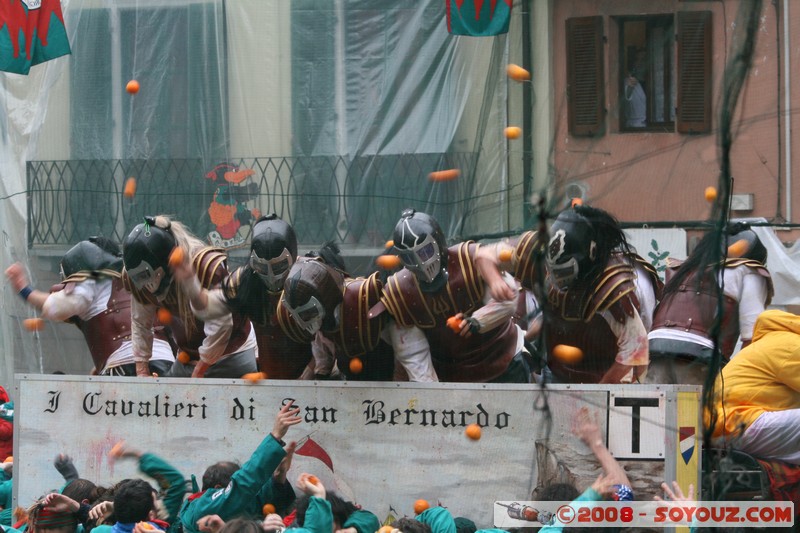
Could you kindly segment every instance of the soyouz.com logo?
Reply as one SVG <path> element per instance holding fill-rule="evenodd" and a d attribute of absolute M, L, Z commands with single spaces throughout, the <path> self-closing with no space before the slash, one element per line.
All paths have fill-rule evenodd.
<path fill-rule="evenodd" d="M 595 527 L 606 526 L 629 527 L 720 526 L 755 527 L 788 527 L 794 525 L 794 504 L 790 502 L 753 502 L 731 501 L 665 502 L 607 501 L 599 502 L 585 501 L 563 502 L 541 501 L 497 501 L 494 505 L 494 527 L 501 528 L 536 527 L 547 525 L 559 525 L 573 527 Z"/>

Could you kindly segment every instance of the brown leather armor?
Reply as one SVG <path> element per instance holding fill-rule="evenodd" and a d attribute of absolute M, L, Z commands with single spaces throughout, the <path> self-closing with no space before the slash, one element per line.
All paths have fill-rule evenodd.
<path fill-rule="evenodd" d="M 677 329 L 695 334 L 710 339 L 710 329 L 717 314 L 718 304 L 717 299 L 720 289 L 712 273 L 706 271 L 705 276 L 699 276 L 697 272 L 689 273 L 680 285 L 675 290 L 664 294 L 662 301 L 657 307 L 654 316 L 652 329 Z M 730 358 L 740 335 L 739 314 L 739 302 L 733 298 L 723 294 L 723 318 L 720 325 L 719 340 L 720 351 L 726 360 Z M 767 280 L 768 292 L 766 306 L 770 303 L 773 293 L 773 286 L 769 272 L 760 262 L 742 258 L 726 260 L 724 268 L 735 268 L 743 265 L 752 269 Z M 684 262 L 668 258 L 666 276 L 668 282 Z"/>
<path fill-rule="evenodd" d="M 350 379 L 391 381 L 394 370 L 394 354 L 392 348 L 379 337 L 387 319 L 385 315 L 369 318 L 369 312 L 372 307 L 380 302 L 383 286 L 376 271 L 368 277 L 350 278 L 345 279 L 343 291 L 343 301 L 338 330 L 331 332 L 323 331 L 323 334 L 335 343 L 337 350 L 337 363 L 339 368 Z M 357 356 L 363 363 L 363 372 L 354 376 L 349 370 L 350 361 Z"/>
<path fill-rule="evenodd" d="M 336 329 L 320 331 L 326 338 L 333 342 L 336 348 L 336 358 L 339 369 L 350 379 L 391 381 L 394 368 L 394 353 L 391 347 L 379 338 L 387 317 L 380 315 L 370 318 L 369 310 L 380 301 L 383 286 L 376 272 L 365 278 L 344 278 L 342 290 L 342 302 L 339 308 L 339 317 Z M 296 342 L 311 342 L 312 336 L 296 324 L 287 310 L 284 298 L 282 294 L 278 307 L 278 320 L 286 335 Z M 363 362 L 363 372 L 353 375 L 350 370 L 350 361 L 356 356 Z M 327 308 L 325 312 L 334 312 Z"/>
<path fill-rule="evenodd" d="M 462 337 L 448 328 L 445 321 L 458 313 L 470 313 L 483 305 L 484 283 L 477 270 L 474 260 L 479 245 L 468 241 L 448 248 L 447 266 L 448 280 L 444 288 L 434 294 L 422 292 L 415 276 L 405 268 L 389 278 L 384 288 L 382 302 L 398 323 L 404 327 L 416 326 L 422 329 L 428 340 L 435 369 L 441 381 L 460 382 L 486 382 L 498 377 L 506 371 L 511 360 L 516 355 L 517 329 L 511 318 L 504 324 L 484 333 L 475 333 L 468 337 Z"/>
<path fill-rule="evenodd" d="M 137 301 L 146 305 L 156 305 L 166 308 L 172 315 L 170 328 L 174 342 L 180 350 L 187 352 L 192 360 L 199 360 L 199 349 L 205 338 L 204 323 L 193 316 L 183 317 L 175 282 L 171 284 L 164 300 L 160 301 L 149 292 L 137 290 L 127 275 L 127 271 L 123 269 L 122 278 L 125 286 Z M 204 247 L 192 256 L 192 265 L 203 288 L 210 290 L 217 287 L 227 275 L 227 257 L 223 249 Z M 238 311 L 232 311 L 233 325 L 230 337 L 223 353 L 227 354 L 236 353 L 246 341 L 250 332 L 250 321 Z"/>
<path fill-rule="evenodd" d="M 614 362 L 618 351 L 617 338 L 606 321 L 600 314 L 608 310 L 616 321 L 622 322 L 635 315 L 634 311 L 639 309 L 639 303 L 635 293 L 635 270 L 621 254 L 612 255 L 599 281 L 593 286 L 576 284 L 562 291 L 552 283 L 548 287 L 548 301 L 552 311 L 545 322 L 544 329 L 548 352 L 548 366 L 559 381 L 573 383 L 598 383 Z M 552 355 L 554 346 L 563 344 L 579 348 L 584 354 L 581 360 L 573 364 L 562 362 Z"/>
<path fill-rule="evenodd" d="M 76 316 L 71 317 L 69 321 L 77 326 L 81 331 L 87 343 L 95 368 L 98 373 L 103 370 L 109 357 L 122 346 L 123 342 L 130 340 L 131 320 L 131 294 L 124 288 L 120 272 L 104 270 L 99 273 L 104 277 L 111 278 L 112 284 L 111 294 L 104 311 L 85 321 Z M 74 274 L 52 288 L 51 293 L 63 290 L 67 283 L 78 283 L 87 279 L 96 278 L 91 273 L 83 271 Z M 163 326 L 154 323 L 154 336 L 159 339 L 167 341 Z"/>
<path fill-rule="evenodd" d="M 278 318 L 278 303 L 282 293 L 271 293 L 263 290 L 261 306 L 256 309 L 239 309 L 243 313 L 247 312 L 252 323 L 257 340 L 259 350 L 258 361 L 259 370 L 272 379 L 296 379 L 300 377 L 312 358 L 311 346 L 309 342 L 296 342 L 285 333 Z M 235 297 L 241 284 L 243 276 L 257 276 L 254 272 L 246 267 L 239 267 L 229 276 L 224 281 L 226 295 L 230 298 Z"/>
<path fill-rule="evenodd" d="M 376 272 L 365 278 L 351 278 L 345 279 L 343 293 L 343 302 L 339 323 L 339 327 L 332 338 L 345 357 L 349 358 L 358 357 L 374 349 L 378 344 L 385 319 L 381 317 L 367 319 L 371 307 L 379 303 L 382 294 L 383 284 L 378 278 L 378 273 Z"/>
<path fill-rule="evenodd" d="M 537 274 L 535 268 L 535 260 L 534 251 L 542 245 L 538 241 L 537 236 L 537 232 L 529 231 L 519 236 L 516 243 L 512 259 L 514 266 L 514 276 L 526 290 L 533 290 L 537 282 Z"/>
<path fill-rule="evenodd" d="M 379 338 L 386 319 L 384 314 L 369 318 L 369 310 L 380 302 L 383 286 L 376 272 L 365 278 L 345 278 L 342 290 L 342 301 L 337 328 L 331 331 L 322 330 L 322 334 L 335 344 L 338 369 L 345 373 L 349 379 L 376 380 L 391 380 L 394 367 L 393 350 Z M 309 342 L 313 339 L 307 332 L 297 326 L 286 309 L 282 295 L 278 307 L 278 319 L 286 334 L 296 342 Z M 349 373 L 349 362 L 356 357 L 361 358 L 363 365 L 363 372 L 357 375 Z"/>

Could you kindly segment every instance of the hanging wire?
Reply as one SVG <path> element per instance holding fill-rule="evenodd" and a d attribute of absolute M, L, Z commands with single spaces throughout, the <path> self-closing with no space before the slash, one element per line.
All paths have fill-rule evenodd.
<path fill-rule="evenodd" d="M 722 274 L 727 256 L 726 237 L 729 218 L 733 180 L 731 166 L 731 150 L 735 137 L 733 129 L 735 113 L 744 83 L 751 69 L 762 4 L 760 0 L 742 3 L 737 18 L 737 27 L 745 28 L 741 38 L 734 40 L 733 49 L 723 75 L 723 89 L 720 108 L 718 141 L 720 153 L 720 173 L 718 183 L 718 197 L 712 216 L 716 238 L 714 246 L 708 249 L 705 264 L 711 265 L 714 278 L 720 280 L 720 284 L 711 284 L 717 292 L 717 315 L 710 332 L 714 345 L 713 356 L 703 388 L 703 407 L 708 423 L 704 428 L 704 442 L 711 443 L 712 432 L 716 422 L 716 412 L 713 408 L 717 394 L 724 394 L 724 380 L 721 376 L 719 391 L 716 387 L 716 375 L 722 376 L 722 355 L 719 344 L 719 340 L 724 308 L 724 285 Z M 710 465 L 719 471 L 731 470 L 731 463 L 719 457 L 711 457 Z M 717 495 L 719 499 L 723 499 L 730 486 L 729 484 Z"/>

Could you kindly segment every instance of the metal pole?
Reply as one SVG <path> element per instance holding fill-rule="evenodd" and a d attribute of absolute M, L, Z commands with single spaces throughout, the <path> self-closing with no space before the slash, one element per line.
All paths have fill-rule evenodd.
<path fill-rule="evenodd" d="M 533 163 L 533 112 L 532 108 L 533 98 L 533 83 L 522 83 L 523 97 L 523 210 L 524 228 L 533 228 L 536 222 L 536 207 L 529 202 L 533 192 L 533 177 L 532 173 Z M 532 47 L 530 0 L 522 0 L 521 4 L 522 10 L 522 66 L 531 71 L 533 76 L 537 75 L 531 65 Z"/>

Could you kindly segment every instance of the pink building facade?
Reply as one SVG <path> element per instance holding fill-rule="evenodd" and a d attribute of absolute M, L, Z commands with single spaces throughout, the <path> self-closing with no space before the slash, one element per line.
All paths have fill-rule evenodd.
<path fill-rule="evenodd" d="M 742 1 L 717 2 L 666 0 L 559 0 L 552 3 L 554 132 L 551 156 L 555 187 L 564 193 L 583 191 L 587 202 L 610 211 L 625 222 L 702 221 L 710 216 L 711 208 L 703 193 L 708 186 L 717 186 L 720 178 L 720 130 L 725 67 L 745 36 Z M 730 154 L 733 183 L 732 217 L 762 217 L 777 224 L 800 223 L 800 203 L 793 192 L 799 188 L 800 133 L 791 133 L 800 100 L 800 62 L 800 3 L 781 1 L 763 3 L 758 20 L 752 66 L 746 76 L 732 120 L 733 143 Z M 785 241 L 795 240 L 800 233 L 794 229 L 781 234 Z"/>

